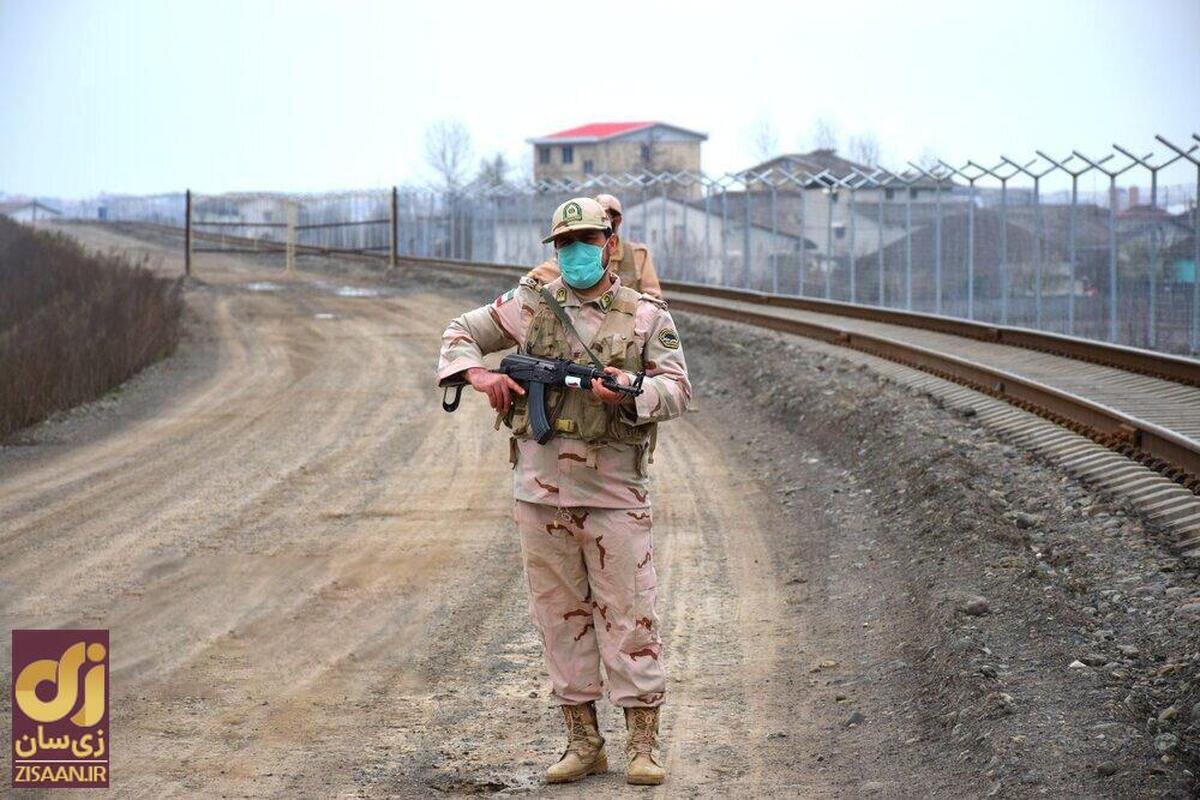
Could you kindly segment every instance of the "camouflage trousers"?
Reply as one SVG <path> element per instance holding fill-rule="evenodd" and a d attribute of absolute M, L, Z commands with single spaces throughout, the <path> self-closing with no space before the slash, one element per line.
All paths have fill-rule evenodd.
<path fill-rule="evenodd" d="M 600 698 L 604 688 L 600 668 L 603 661 L 610 703 L 622 707 L 662 705 L 666 686 L 658 618 L 655 612 L 657 578 L 652 556 L 651 509 L 567 508 L 515 500 L 514 517 L 520 532 L 530 611 L 543 642 L 545 659 L 552 685 L 552 704 L 581 704 Z"/>

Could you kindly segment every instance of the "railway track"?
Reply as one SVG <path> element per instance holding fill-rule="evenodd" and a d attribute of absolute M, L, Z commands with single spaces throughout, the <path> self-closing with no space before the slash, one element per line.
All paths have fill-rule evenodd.
<path fill-rule="evenodd" d="M 1165 354 L 1024 329 L 987 325 L 950 318 L 801 298 L 794 298 L 678 283 L 667 283 L 672 307 L 718 316 L 826 341 L 906 364 L 1004 400 L 1045 417 L 1142 463 L 1200 495 L 1200 361 Z"/>

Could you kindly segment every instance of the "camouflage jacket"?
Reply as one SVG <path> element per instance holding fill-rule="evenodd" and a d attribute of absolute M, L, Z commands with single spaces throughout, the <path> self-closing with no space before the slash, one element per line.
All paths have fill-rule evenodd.
<path fill-rule="evenodd" d="M 632 509 L 649 507 L 649 477 L 637 446 L 613 442 L 595 446 L 580 440 L 555 436 L 543 446 L 530 439 L 510 438 L 510 459 L 514 466 L 513 491 L 516 499 L 564 507 L 585 506 Z M 691 387 L 681 344 L 665 302 L 647 294 L 639 294 L 632 333 L 641 350 L 641 359 L 645 372 L 642 395 L 619 408 L 624 420 L 635 426 L 661 422 L 683 414 L 691 398 Z M 525 343 L 530 324 L 542 301 L 538 292 L 538 282 L 526 276 L 511 290 L 497 297 L 493 302 L 459 315 L 444 331 L 436 378 L 439 382 L 469 367 L 483 367 L 483 355 Z M 576 330 L 589 342 L 601 325 L 621 280 L 609 271 L 610 290 L 591 300 L 583 301 L 558 276 L 546 286 L 557 297 Z M 577 341 L 570 342 L 576 361 L 587 359 Z"/>

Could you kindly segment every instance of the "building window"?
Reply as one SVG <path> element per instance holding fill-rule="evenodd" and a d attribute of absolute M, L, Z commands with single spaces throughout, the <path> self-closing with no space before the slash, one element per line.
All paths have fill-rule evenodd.
<path fill-rule="evenodd" d="M 573 163 L 573 146 L 566 145 L 561 147 L 562 155 L 562 164 L 569 164 Z"/>
<path fill-rule="evenodd" d="M 541 165 L 549 164 L 551 159 L 551 152 L 549 147 L 541 146 L 537 148 L 538 150 L 538 160 Z"/>
<path fill-rule="evenodd" d="M 846 230 L 844 226 L 839 225 L 834 227 L 835 238 L 840 240 L 845 238 Z"/>
<path fill-rule="evenodd" d="M 889 200 L 893 199 L 894 193 L 894 189 L 890 188 L 885 188 L 885 199 Z"/>
<path fill-rule="evenodd" d="M 593 174 L 594 170 L 594 163 L 592 159 L 588 159 L 583 161 L 583 170 L 584 174 L 589 175 Z"/>
<path fill-rule="evenodd" d="M 648 144 L 642 144 L 640 148 L 640 157 L 642 162 L 648 164 L 651 160 L 651 146 Z"/>
<path fill-rule="evenodd" d="M 910 198 L 915 199 L 918 197 L 918 189 L 912 186 L 909 191 Z"/>

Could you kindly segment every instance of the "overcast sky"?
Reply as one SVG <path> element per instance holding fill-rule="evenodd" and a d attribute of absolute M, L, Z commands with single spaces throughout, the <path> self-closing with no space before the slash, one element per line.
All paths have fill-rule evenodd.
<path fill-rule="evenodd" d="M 880 142 L 885 163 L 897 164 L 930 151 L 955 162 L 1031 156 L 1033 150 L 1103 152 L 1115 141 L 1138 150 L 1155 149 L 1155 132 L 1183 143 L 1200 130 L 1200 0 L 1054 0 L 755 3 L 502 3 L 144 2 L 45 0 L 0 0 L 0 192 L 66 196 L 111 192 L 346 189 L 382 186 L 423 179 L 423 133 L 432 121 L 451 117 L 469 126 L 478 156 L 501 151 L 515 162 L 528 161 L 528 138 L 591 121 L 662 120 L 708 133 L 702 164 L 707 171 L 733 170 L 753 163 L 751 129 L 759 119 L 771 122 L 785 151 L 809 148 L 816 118 L 831 120 L 842 139 L 870 131 Z"/>

